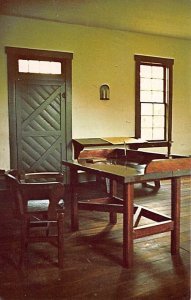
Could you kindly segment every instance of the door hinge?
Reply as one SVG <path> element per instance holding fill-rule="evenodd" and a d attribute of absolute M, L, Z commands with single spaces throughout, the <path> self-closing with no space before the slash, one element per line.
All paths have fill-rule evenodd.
<path fill-rule="evenodd" d="M 64 91 L 62 94 L 62 98 L 66 99 L 66 93 Z"/>

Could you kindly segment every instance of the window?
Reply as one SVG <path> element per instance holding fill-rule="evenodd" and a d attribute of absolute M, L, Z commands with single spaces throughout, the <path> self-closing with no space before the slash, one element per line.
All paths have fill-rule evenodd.
<path fill-rule="evenodd" d="M 19 59 L 18 62 L 18 71 L 21 73 L 32 73 L 49 74 L 61 74 L 61 62 L 49 61 L 30 60 L 23 59 Z"/>
<path fill-rule="evenodd" d="M 174 61 L 173 59 L 154 57 L 138 55 L 135 55 L 136 72 L 135 85 L 135 132 L 136 137 L 139 138 L 150 141 L 167 141 L 171 142 L 172 114 L 172 68 Z"/>

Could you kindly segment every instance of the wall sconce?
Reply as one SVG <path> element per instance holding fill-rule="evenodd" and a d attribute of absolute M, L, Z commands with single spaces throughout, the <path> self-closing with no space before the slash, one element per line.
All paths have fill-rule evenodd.
<path fill-rule="evenodd" d="M 109 100 L 110 98 L 110 90 L 109 85 L 105 84 L 104 84 L 100 86 L 100 100 Z"/>

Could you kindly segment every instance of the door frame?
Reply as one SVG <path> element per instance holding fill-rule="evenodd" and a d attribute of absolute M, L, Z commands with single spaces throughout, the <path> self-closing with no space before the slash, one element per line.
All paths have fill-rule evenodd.
<path fill-rule="evenodd" d="M 72 158 L 72 65 L 73 53 L 61 52 L 45 50 L 40 50 L 23 48 L 9 47 L 5 47 L 5 51 L 7 55 L 8 84 L 8 96 L 9 130 L 10 159 L 10 168 L 17 168 L 18 164 L 18 159 L 17 147 L 15 147 L 17 144 L 17 132 L 16 125 L 17 127 L 16 112 L 16 79 L 17 81 L 19 76 L 18 69 L 18 65 L 17 63 L 18 59 L 35 59 L 40 60 L 41 58 L 59 61 L 65 66 L 65 80 L 66 94 L 65 96 L 66 102 L 66 158 L 67 160 Z"/>

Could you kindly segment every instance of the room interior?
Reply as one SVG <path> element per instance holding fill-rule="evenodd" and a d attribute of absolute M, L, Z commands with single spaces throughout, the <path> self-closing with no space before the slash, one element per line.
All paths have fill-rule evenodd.
<path fill-rule="evenodd" d="M 6 47 L 63 52 L 72 55 L 71 133 L 72 139 L 111 137 L 135 137 L 135 55 L 144 55 L 174 59 L 173 72 L 172 128 L 172 142 L 171 153 L 186 156 L 191 156 L 191 132 L 190 128 L 191 110 L 191 41 L 191 2 L 187 0 L 180 1 L 176 0 L 138 0 L 134 1 L 98 0 L 78 1 L 58 0 L 36 1 L 7 0 L 0 2 L 0 62 L 1 66 L 0 97 L 1 104 L 0 117 L 0 169 L 8 170 L 12 167 L 10 139 L 9 101 L 7 56 Z M 21 272 L 10 261 L 15 258 L 7 254 L 10 246 L 10 236 L 13 240 L 10 248 L 18 255 L 18 228 L 13 238 L 11 228 L 18 227 L 17 222 L 10 225 L 5 219 L 10 216 L 10 200 L 2 205 L 1 225 L 6 229 L 2 233 L 2 253 L 0 262 L 6 275 L 2 272 L 3 284 L 0 296 L 4 299 L 142 299 L 189 299 L 190 295 L 189 275 L 190 271 L 190 240 L 189 225 L 190 179 L 186 178 L 181 185 L 181 255 L 177 258 L 171 258 L 169 251 L 169 235 L 165 233 L 136 241 L 135 270 L 126 270 L 120 265 L 121 241 L 120 232 L 122 224 L 121 216 L 117 225 L 108 229 L 106 214 L 101 219 L 98 214 L 82 212 L 81 230 L 77 233 L 71 233 L 70 229 L 69 204 L 66 200 L 65 237 L 65 264 L 63 270 L 59 270 L 55 264 L 52 265 L 52 255 L 54 250 L 49 249 L 47 261 L 43 258 L 43 248 L 32 249 L 28 268 Z M 156 195 L 156 201 L 152 200 L 153 192 L 149 188 L 144 190 L 138 187 L 135 193 L 140 203 L 145 203 L 149 207 L 160 205 L 159 210 L 168 212 L 170 184 L 162 181 L 161 188 Z M 93 182 L 92 194 L 105 193 L 105 184 Z M 100 100 L 100 89 L 103 85 L 110 88 L 109 100 Z M 167 149 L 159 148 L 151 148 L 155 152 L 165 153 Z M 89 192 L 79 187 L 83 195 L 87 196 Z M 90 218 L 90 224 L 86 222 L 86 218 Z M 45 266 L 41 260 L 46 261 Z M 143 254 L 140 249 L 144 249 Z"/>
<path fill-rule="evenodd" d="M 134 136 L 135 132 L 135 68 L 134 55 L 139 54 L 172 58 L 175 62 L 173 69 L 173 88 L 172 153 L 189 155 L 191 151 L 190 146 L 190 57 L 190 1 L 181 2 L 177 1 L 151 1 L 133 1 L 95 1 L 56 1 L 54 6 L 54 1 L 47 2 L 31 1 L 30 8 L 24 1 L 1 1 L 1 64 L 2 68 L 1 87 L 1 132 L 2 142 L 0 150 L 1 164 L 1 169 L 8 169 L 10 165 L 8 104 L 7 60 L 4 47 L 13 47 L 62 51 L 73 53 L 72 70 L 72 138 L 79 138 L 121 136 Z M 99 101 L 99 87 L 105 83 L 110 86 L 110 101 Z"/>

